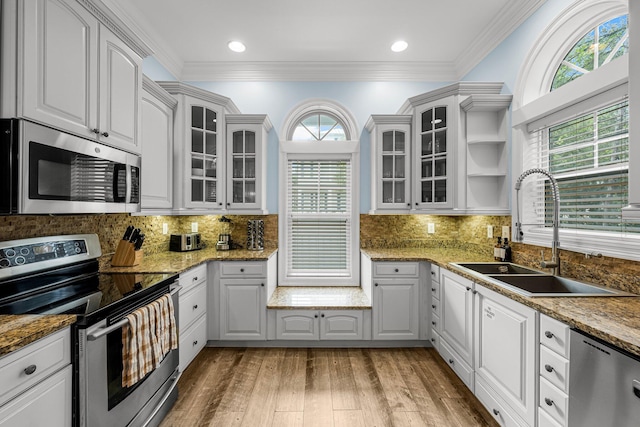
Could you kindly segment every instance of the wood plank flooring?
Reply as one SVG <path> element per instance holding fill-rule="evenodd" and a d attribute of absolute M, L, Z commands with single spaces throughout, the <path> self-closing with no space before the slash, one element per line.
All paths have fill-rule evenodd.
<path fill-rule="evenodd" d="M 488 413 L 432 348 L 384 349 L 219 348 L 205 348 L 183 374 L 179 382 L 179 399 L 160 427 L 388 427 L 447 426 L 464 427 L 481 426 L 492 427 L 497 425 Z"/>

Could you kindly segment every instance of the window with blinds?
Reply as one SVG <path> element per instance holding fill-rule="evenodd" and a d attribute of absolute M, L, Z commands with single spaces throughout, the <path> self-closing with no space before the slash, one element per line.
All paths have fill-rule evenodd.
<path fill-rule="evenodd" d="M 531 134 L 530 143 L 525 152 L 523 169 L 536 168 L 546 169 L 556 178 L 560 191 L 560 229 L 613 232 L 640 232 L 640 226 L 623 222 L 621 218 L 621 209 L 627 205 L 628 183 L 628 136 L 629 112 L 627 100 L 538 130 Z M 523 222 L 544 227 L 552 227 L 553 201 L 550 184 L 543 175 L 530 178 L 525 183 L 523 198 L 524 213 Z"/>
<path fill-rule="evenodd" d="M 351 257 L 352 236 L 351 229 L 352 202 L 351 185 L 351 162 L 347 160 L 297 160 L 289 159 L 287 169 L 288 180 L 287 185 L 287 276 L 292 277 L 324 276 L 337 277 L 350 275 L 352 262 Z"/>

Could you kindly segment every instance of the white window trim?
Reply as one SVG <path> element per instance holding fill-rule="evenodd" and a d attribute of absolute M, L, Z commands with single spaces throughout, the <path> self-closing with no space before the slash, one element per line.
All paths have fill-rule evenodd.
<path fill-rule="evenodd" d="M 358 192 L 360 185 L 360 141 L 352 138 L 357 135 L 355 121 L 348 111 L 334 102 L 326 100 L 314 99 L 300 104 L 292 110 L 284 124 L 281 135 L 290 138 L 294 128 L 300 118 L 312 112 L 331 112 L 343 122 L 347 136 L 352 139 L 345 141 L 293 141 L 286 139 L 280 141 L 279 146 L 279 242 L 281 256 L 279 256 L 278 281 L 278 286 L 360 286 L 359 210 L 360 211 Z M 351 160 L 351 179 L 354 196 L 351 205 L 351 216 L 354 220 L 351 227 L 351 271 L 349 276 L 316 278 L 312 277 L 302 277 L 288 278 L 286 272 L 287 234 L 285 216 L 287 212 L 287 165 L 289 160 L 333 160 L 340 159 Z"/>
<path fill-rule="evenodd" d="M 517 217 L 515 200 L 516 194 L 513 184 L 523 171 L 523 148 L 529 141 L 531 130 L 558 123 L 558 112 L 564 109 L 571 109 L 571 114 L 575 116 L 624 98 L 628 92 L 629 68 L 628 55 L 619 58 L 551 92 L 549 90 L 556 69 L 548 64 L 559 64 L 571 47 L 588 31 L 596 25 L 628 12 L 627 2 L 619 0 L 586 0 L 571 6 L 548 27 L 532 49 L 522 66 L 514 93 L 514 110 L 512 116 L 513 131 L 512 136 L 512 211 L 513 239 L 517 241 L 515 222 Z M 640 236 L 621 233 L 591 232 L 587 230 L 574 230 L 560 229 L 560 249 L 586 253 L 597 252 L 607 256 L 638 261 L 640 257 Z M 523 243 L 551 248 L 552 229 L 532 225 L 523 227 Z"/>

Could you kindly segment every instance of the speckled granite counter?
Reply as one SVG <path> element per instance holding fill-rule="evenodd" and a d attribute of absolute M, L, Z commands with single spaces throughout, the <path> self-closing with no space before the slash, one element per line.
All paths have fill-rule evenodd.
<path fill-rule="evenodd" d="M 480 280 L 474 276 L 470 276 L 448 263 L 451 262 L 489 262 L 494 260 L 484 256 L 457 249 L 416 249 L 412 248 L 402 249 L 395 248 L 391 249 L 363 249 L 362 252 L 374 261 L 425 261 L 436 264 L 479 283 L 490 289 L 533 308 L 543 313 L 639 356 L 640 356 L 640 297 L 526 297 L 494 284 Z"/>
<path fill-rule="evenodd" d="M 0 315 L 0 357 L 7 354 L 48 335 L 67 327 L 74 323 L 76 319 L 76 315 Z"/>
<path fill-rule="evenodd" d="M 225 251 L 217 251 L 214 247 L 200 250 L 185 252 L 165 252 L 143 257 L 142 261 L 139 265 L 131 267 L 112 267 L 110 264 L 110 256 L 101 264 L 100 271 L 107 273 L 180 273 L 198 265 L 210 261 L 253 261 L 268 260 L 273 254 L 277 252 L 277 248 L 265 249 L 261 251 L 235 250 Z"/>
<path fill-rule="evenodd" d="M 268 302 L 267 309 L 314 309 L 318 310 L 341 309 L 371 309 L 371 303 L 361 287 L 278 287 Z"/>

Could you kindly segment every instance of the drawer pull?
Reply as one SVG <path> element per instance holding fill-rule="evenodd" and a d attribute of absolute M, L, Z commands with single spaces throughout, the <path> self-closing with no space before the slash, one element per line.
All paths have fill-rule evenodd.
<path fill-rule="evenodd" d="M 400 269 L 396 268 L 394 270 L 396 273 L 400 271 L 398 270 Z"/>
<path fill-rule="evenodd" d="M 325 316 L 324 312 L 322 315 L 321 313 L 321 317 L 324 318 Z"/>
<path fill-rule="evenodd" d="M 264 287 L 264 283 L 261 283 L 261 286 Z"/>
<path fill-rule="evenodd" d="M 496 409 L 493 409 L 493 412 L 495 416 L 498 416 L 500 413 L 501 412 Z"/>
<path fill-rule="evenodd" d="M 466 291 L 470 291 L 472 289 L 470 287 L 466 287 Z"/>
<path fill-rule="evenodd" d="M 552 399 L 545 397 L 544 402 L 545 400 L 545 402 L 548 406 L 552 406 L 554 405 L 554 401 Z"/>
<path fill-rule="evenodd" d="M 378 283 L 376 283 L 373 285 L 377 287 L 378 285 Z"/>
<path fill-rule="evenodd" d="M 436 309 L 436 305 L 432 305 L 432 309 Z"/>
<path fill-rule="evenodd" d="M 430 338 L 431 342 L 435 343 L 435 338 L 431 338 L 431 340 Z"/>
<path fill-rule="evenodd" d="M 640 381 L 636 380 L 633 380 L 633 390 L 636 397 L 640 398 Z"/>
<path fill-rule="evenodd" d="M 432 276 L 435 276 L 435 272 L 433 271 L 430 272 Z"/>
<path fill-rule="evenodd" d="M 196 339 L 193 343 L 193 346 L 195 346 L 199 343 L 198 342 Z"/>
<path fill-rule="evenodd" d="M 198 280 L 198 277 L 196 276 L 194 276 L 192 280 L 193 282 L 194 280 L 194 282 Z"/>
<path fill-rule="evenodd" d="M 436 290 L 437 289 L 433 287 L 431 288 L 432 292 L 435 292 Z"/>
<path fill-rule="evenodd" d="M 240 272 L 244 272 L 244 268 L 242 268 L 241 267 Z"/>
<path fill-rule="evenodd" d="M 453 359 L 449 359 L 448 361 L 451 365 L 452 363 L 453 365 L 454 361 Z"/>
<path fill-rule="evenodd" d="M 197 304 L 193 306 L 193 310 L 194 310 L 198 309 L 198 305 Z"/>
<path fill-rule="evenodd" d="M 433 326 L 436 326 L 436 322 L 434 321 L 431 322 Z"/>
<path fill-rule="evenodd" d="M 546 371 L 550 373 L 554 371 L 554 369 L 551 365 L 547 364 L 544 367 Z"/>
<path fill-rule="evenodd" d="M 36 365 L 29 365 L 28 367 L 24 369 L 24 373 L 27 375 L 31 375 L 32 374 L 36 371 L 37 367 Z"/>
<path fill-rule="evenodd" d="M 315 313 L 314 318 L 318 318 L 318 314 L 316 314 Z"/>
<path fill-rule="evenodd" d="M 545 336 L 550 339 L 554 337 L 554 334 L 553 333 L 549 331 L 545 331 Z"/>

